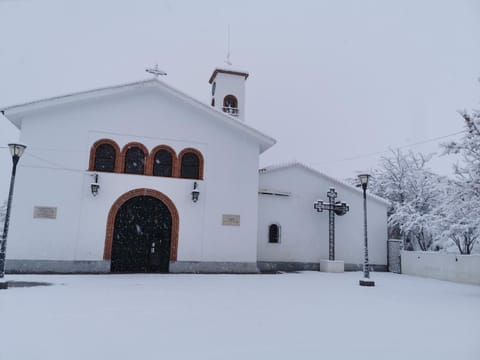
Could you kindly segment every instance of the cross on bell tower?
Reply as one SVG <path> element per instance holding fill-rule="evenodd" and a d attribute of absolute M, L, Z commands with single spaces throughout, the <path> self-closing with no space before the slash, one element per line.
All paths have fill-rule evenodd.
<path fill-rule="evenodd" d="M 317 200 L 314 204 L 314 209 L 318 212 L 322 212 L 327 209 L 329 213 L 329 260 L 335 260 L 335 215 L 342 216 L 346 214 L 349 210 L 349 206 L 345 202 L 335 201 L 338 195 L 334 188 L 330 188 L 327 194 L 329 201 L 328 203 L 325 203 L 321 200 Z"/>
<path fill-rule="evenodd" d="M 153 75 L 158 79 L 159 76 L 164 76 L 168 74 L 164 71 L 159 69 L 158 64 L 155 64 L 155 66 L 151 68 L 147 68 L 145 71 Z"/>

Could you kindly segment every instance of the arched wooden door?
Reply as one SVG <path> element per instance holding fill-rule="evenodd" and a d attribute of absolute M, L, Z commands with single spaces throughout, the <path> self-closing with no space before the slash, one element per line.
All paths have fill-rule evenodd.
<path fill-rule="evenodd" d="M 168 272 L 172 235 L 172 215 L 166 205 L 160 200 L 151 196 L 136 196 L 123 203 L 116 213 L 114 225 L 111 258 L 111 272 Z"/>

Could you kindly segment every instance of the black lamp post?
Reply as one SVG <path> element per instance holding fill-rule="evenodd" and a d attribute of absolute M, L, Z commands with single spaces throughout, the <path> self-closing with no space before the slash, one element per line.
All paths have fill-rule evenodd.
<path fill-rule="evenodd" d="M 19 160 L 27 146 L 20 144 L 8 144 L 8 146 L 12 156 L 12 160 L 13 164 L 12 169 L 10 185 L 8 199 L 2 238 L 1 240 L 0 253 L 0 289 L 8 289 L 8 283 L 3 280 L 5 272 L 6 252 L 7 239 L 9 224 L 11 206 L 13 194 L 16 171 L 16 168 Z"/>
<path fill-rule="evenodd" d="M 360 280 L 359 283 L 360 286 L 375 286 L 374 280 L 370 280 L 369 268 L 368 255 L 368 243 L 367 220 L 367 212 L 366 191 L 370 175 L 368 174 L 359 174 L 358 177 L 363 190 L 363 197 L 364 219 L 364 254 L 363 275 L 363 279 Z"/>

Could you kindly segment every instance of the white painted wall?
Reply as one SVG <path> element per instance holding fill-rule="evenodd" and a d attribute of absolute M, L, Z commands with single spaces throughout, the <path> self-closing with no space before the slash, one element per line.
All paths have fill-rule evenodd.
<path fill-rule="evenodd" d="M 403 274 L 425 277 L 471 284 L 480 284 L 480 255 L 464 255 L 449 253 L 410 251 L 401 251 L 401 265 Z"/>
<path fill-rule="evenodd" d="M 363 264 L 364 249 L 363 214 L 363 200 L 362 193 L 356 189 L 323 176 L 299 165 L 295 165 L 261 173 L 259 182 L 260 189 L 265 189 L 290 192 L 292 196 L 284 197 L 268 195 L 259 195 L 258 261 L 281 262 L 317 262 L 321 259 L 328 259 L 328 212 L 319 213 L 313 208 L 313 204 L 317 199 L 328 201 L 326 194 L 330 187 L 334 187 L 338 193 L 337 200 L 349 203 L 350 210 L 345 216 L 335 216 L 335 250 L 336 260 L 342 260 L 348 264 Z M 383 265 L 387 264 L 387 204 L 371 197 L 367 197 L 369 254 L 369 260 L 371 264 Z M 268 226 L 273 223 L 281 224 L 281 237 L 279 245 L 268 243 Z"/>
<path fill-rule="evenodd" d="M 255 140 L 185 101 L 159 88 L 146 87 L 124 93 L 38 111 L 23 117 L 20 140 L 29 145 L 19 164 L 7 253 L 9 259 L 64 260 L 103 260 L 103 255 L 107 217 L 112 204 L 125 192 L 138 188 L 150 188 L 162 192 L 172 200 L 177 208 L 180 220 L 179 228 L 178 261 L 201 261 L 256 262 L 258 164 L 259 145 Z M 191 201 L 192 180 L 123 174 L 100 173 L 100 193 L 96 198 L 91 195 L 89 186 L 92 181 L 88 168 L 90 149 L 93 143 L 102 138 L 108 138 L 116 141 L 120 147 L 131 141 L 142 142 L 149 150 L 160 144 L 170 145 L 177 153 L 187 147 L 194 147 L 202 153 L 205 160 L 204 180 L 199 182 L 200 198 L 196 204 Z M 58 206 L 58 215 L 56 220 L 33 219 L 33 206 Z M 222 214 L 240 214 L 242 226 L 222 226 Z"/>

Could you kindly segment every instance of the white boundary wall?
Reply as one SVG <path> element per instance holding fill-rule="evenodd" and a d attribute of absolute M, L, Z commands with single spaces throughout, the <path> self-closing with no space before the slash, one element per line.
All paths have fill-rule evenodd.
<path fill-rule="evenodd" d="M 401 250 L 401 268 L 403 274 L 426 277 L 457 282 L 473 284 L 480 284 L 480 255 L 464 255 L 447 253 L 412 251 L 407 251 Z"/>

